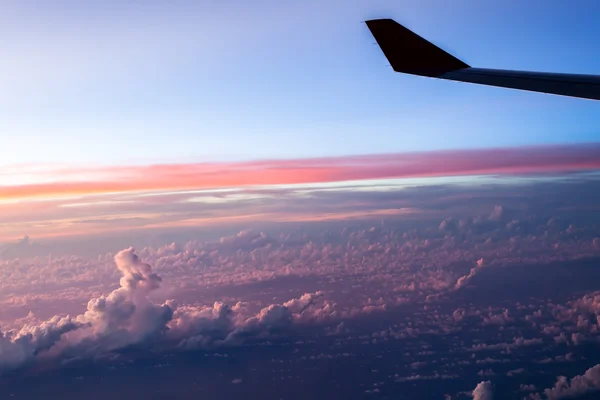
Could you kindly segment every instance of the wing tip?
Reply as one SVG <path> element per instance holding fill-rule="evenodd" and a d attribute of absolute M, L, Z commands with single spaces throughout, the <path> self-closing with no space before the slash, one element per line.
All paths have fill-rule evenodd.
<path fill-rule="evenodd" d="M 394 70 L 398 72 L 431 77 L 436 77 L 448 72 L 471 67 L 469 65 L 436 46 L 389 17 L 364 21 Z"/>

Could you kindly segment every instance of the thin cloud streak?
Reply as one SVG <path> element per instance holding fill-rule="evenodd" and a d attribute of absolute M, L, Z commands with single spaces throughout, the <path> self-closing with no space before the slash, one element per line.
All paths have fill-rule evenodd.
<path fill-rule="evenodd" d="M 87 180 L 80 175 L 78 180 L 73 180 L 73 174 L 58 175 L 50 182 L 40 179 L 39 183 L 19 184 L 0 184 L 0 201 L 7 201 L 101 194 L 172 190 L 181 190 L 312 183 L 323 183 L 392 178 L 438 177 L 445 176 L 521 174 L 595 170 L 600 168 L 600 144 L 547 146 L 429 152 L 289 160 L 275 160 L 229 163 L 208 163 L 113 167 L 101 167 L 97 170 L 90 171 Z"/>
<path fill-rule="evenodd" d="M 110 233 L 132 233 L 154 229 L 163 229 L 192 227 L 197 228 L 221 226 L 233 226 L 245 223 L 268 222 L 317 222 L 351 220 L 357 220 L 376 217 L 396 217 L 414 214 L 424 214 L 423 211 L 406 208 L 398 209 L 382 209 L 347 212 L 339 212 L 299 213 L 266 211 L 258 214 L 250 209 L 250 213 L 228 215 L 214 212 L 205 217 L 187 218 L 176 215 L 170 216 L 170 220 L 164 221 L 165 214 L 143 215 L 132 215 L 114 216 L 110 218 L 100 217 L 95 221 L 86 221 L 82 219 L 48 220 L 18 225 L 8 225 L 0 230 L 0 240 L 9 241 L 22 237 L 25 232 L 33 234 L 36 239 L 98 235 Z M 24 232 L 23 226 L 28 227 Z"/>

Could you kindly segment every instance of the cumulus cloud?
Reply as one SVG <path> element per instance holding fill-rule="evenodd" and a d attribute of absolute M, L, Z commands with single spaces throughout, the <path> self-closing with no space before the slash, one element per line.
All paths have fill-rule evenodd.
<path fill-rule="evenodd" d="M 287 328 L 296 320 L 300 320 L 304 312 L 312 305 L 314 300 L 322 295 L 321 291 L 314 293 L 306 293 L 297 299 L 293 299 L 282 304 L 272 304 L 267 307 L 261 309 L 256 315 L 246 319 L 237 324 L 234 330 L 228 334 L 224 341 L 225 343 L 232 344 L 239 343 L 249 336 L 259 335 Z"/>
<path fill-rule="evenodd" d="M 455 286 L 456 290 L 466 286 L 473 277 L 477 274 L 478 268 L 472 268 L 468 274 L 460 277 L 456 282 Z"/>
<path fill-rule="evenodd" d="M 82 325 L 74 321 L 69 316 L 65 317 L 59 317 L 57 316 L 38 325 L 24 325 L 20 331 L 0 332 L 0 370 L 16 368 L 30 362 L 40 353 L 50 348 L 58 342 L 63 335 L 78 328 Z"/>
<path fill-rule="evenodd" d="M 63 352 L 72 356 L 96 355 L 139 344 L 167 346 L 171 343 L 176 347 L 184 349 L 213 347 L 218 345 L 239 343 L 249 336 L 268 334 L 270 330 L 288 327 L 314 304 L 314 300 L 322 296 L 322 292 L 307 293 L 298 298 L 279 304 L 272 304 L 263 308 L 255 315 L 244 315 L 247 309 L 243 303 L 238 303 L 232 308 L 219 300 L 210 306 L 178 306 L 176 301 L 169 300 L 161 304 L 152 301 L 148 296 L 160 288 L 163 279 L 152 270 L 151 266 L 140 259 L 132 247 L 115 254 L 114 261 L 121 275 L 119 287 L 106 296 L 100 296 L 89 300 L 86 312 L 73 318 L 56 316 L 37 325 L 28 323 L 20 329 L 0 333 L 0 370 L 17 368 L 35 360 L 39 353 L 53 349 L 55 356 Z"/>
<path fill-rule="evenodd" d="M 222 341 L 233 330 L 234 324 L 233 316 L 234 312 L 229 306 L 222 302 L 216 302 L 211 306 L 190 306 L 180 307 L 176 309 L 173 320 L 169 324 L 168 338 L 178 341 L 178 346 L 186 349 L 211 346 L 217 341 Z"/>
<path fill-rule="evenodd" d="M 473 400 L 493 400 L 493 386 L 491 381 L 481 381 L 472 392 Z"/>
<path fill-rule="evenodd" d="M 5 244 L 0 246 L 0 258 L 11 259 L 9 258 L 24 257 L 32 257 L 43 254 L 46 249 L 42 245 L 31 240 L 31 239 L 27 234 L 25 236 L 14 243 Z"/>
<path fill-rule="evenodd" d="M 562 376 L 558 377 L 557 381 L 553 387 L 544 390 L 543 392 L 547 399 L 551 400 L 555 400 L 571 398 L 595 392 L 600 391 L 600 364 L 599 364 L 589 369 L 582 375 L 576 376 L 569 380 L 567 377 Z"/>
<path fill-rule="evenodd" d="M 77 321 L 88 326 L 81 333 L 80 339 L 85 340 L 92 339 L 101 344 L 105 351 L 148 340 L 163 333 L 167 330 L 167 323 L 172 319 L 174 309 L 167 303 L 156 304 L 149 300 L 148 295 L 160 287 L 161 279 L 157 274 L 152 272 L 151 266 L 141 261 L 132 247 L 115 254 L 115 263 L 122 276 L 120 280 L 120 286 L 107 296 L 102 296 L 89 300 L 85 314 L 77 316 Z"/>
<path fill-rule="evenodd" d="M 315 299 L 323 295 L 321 291 L 314 293 L 307 293 L 302 296 L 298 299 L 293 299 L 282 304 L 291 312 L 296 314 L 300 314 L 310 306 L 313 304 Z"/>
<path fill-rule="evenodd" d="M 458 224 L 456 220 L 452 218 L 447 218 L 440 223 L 439 228 L 440 231 L 449 232 L 453 232 L 457 231 L 458 227 Z"/>
<path fill-rule="evenodd" d="M 455 289 L 459 289 L 465 287 L 479 271 L 480 269 L 484 267 L 484 259 L 482 258 L 476 262 L 476 266 L 472 268 L 468 274 L 460 277 L 456 282 L 455 286 Z"/>
<path fill-rule="evenodd" d="M 536 387 L 532 384 L 521 384 L 519 388 L 520 391 L 528 392 L 532 392 L 536 390 Z"/>

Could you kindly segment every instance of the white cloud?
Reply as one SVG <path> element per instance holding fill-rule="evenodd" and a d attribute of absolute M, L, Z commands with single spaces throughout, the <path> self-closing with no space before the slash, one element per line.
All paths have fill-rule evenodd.
<path fill-rule="evenodd" d="M 493 400 L 493 390 L 492 392 L 493 386 L 491 381 L 481 381 L 476 387 L 473 391 L 472 394 L 474 400 Z"/>

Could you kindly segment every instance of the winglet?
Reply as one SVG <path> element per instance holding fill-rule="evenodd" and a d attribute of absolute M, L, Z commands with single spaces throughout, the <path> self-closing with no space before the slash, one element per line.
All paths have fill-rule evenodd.
<path fill-rule="evenodd" d="M 453 56 L 391 19 L 377 19 L 365 21 L 369 29 L 394 70 L 398 72 L 430 77 L 437 77 L 445 73 L 471 67 L 469 65 Z"/>

